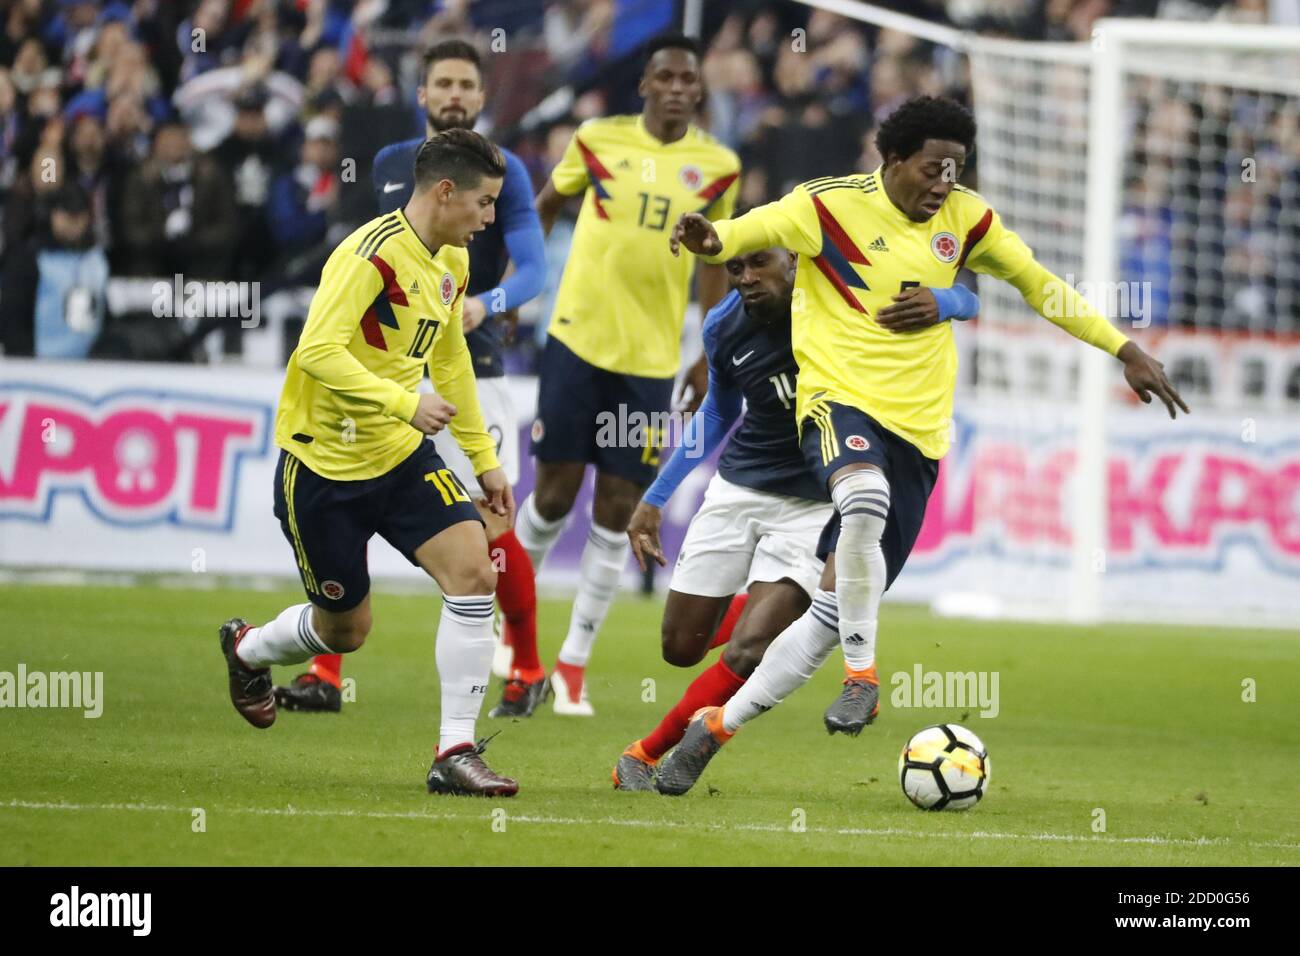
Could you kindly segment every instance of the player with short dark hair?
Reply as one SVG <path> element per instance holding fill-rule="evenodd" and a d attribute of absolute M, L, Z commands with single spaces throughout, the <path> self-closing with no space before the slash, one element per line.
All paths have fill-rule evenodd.
<path fill-rule="evenodd" d="M 806 307 L 795 312 L 791 335 L 800 373 L 796 401 L 803 454 L 836 505 L 817 552 L 828 559 L 822 583 L 809 611 L 774 641 L 752 678 L 725 706 L 706 709 L 693 720 L 678 748 L 664 760 L 659 772 L 675 774 L 685 792 L 733 732 L 804 684 L 839 643 L 845 654 L 843 692 L 824 714 L 827 731 L 858 734 L 878 713 L 879 691 L 874 657 L 880 596 L 900 570 L 920 529 L 940 459 L 948 450 L 957 357 L 949 325 L 938 325 L 910 336 L 892 335 L 880 309 L 895 295 L 920 286 L 948 286 L 962 266 L 1008 281 L 1039 314 L 1071 334 L 1121 359 L 1128 383 L 1145 403 L 1155 393 L 1174 417 L 1185 404 L 1154 359 L 1116 329 L 1075 291 L 1036 261 L 1031 251 L 979 195 L 957 184 L 975 140 L 975 120 L 963 106 L 943 98 L 919 97 L 905 103 L 881 125 L 879 144 L 884 163 L 870 174 L 812 179 L 777 201 L 715 226 L 701 216 L 685 215 L 674 228 L 670 243 L 717 259 L 780 243 L 807 258 L 796 279 Z"/>
<path fill-rule="evenodd" d="M 705 656 L 715 626 L 737 591 L 749 596 L 720 659 L 700 675 L 652 733 L 627 747 L 612 774 L 617 789 L 677 792 L 678 782 L 668 775 L 654 780 L 655 763 L 681 738 L 692 715 L 701 708 L 724 704 L 754 671 L 771 641 L 807 610 L 822 574 L 822 563 L 812 551 L 833 510 L 826 489 L 806 467 L 798 443 L 793 407 L 798 371 L 791 348 L 791 300 L 796 269 L 794 256 L 784 248 L 769 248 L 728 259 L 725 266 L 732 291 L 706 317 L 703 334 L 709 376 L 707 393 L 679 446 L 639 504 L 627 531 L 633 551 L 644 570 L 647 556 L 665 564 L 659 538 L 662 508 L 691 470 L 718 447 L 738 418 L 742 421 L 726 445 L 703 503 L 693 518 L 679 552 L 663 614 L 662 635 L 664 660 L 679 666 L 692 666 Z M 979 310 L 976 295 L 959 286 L 952 289 L 922 290 L 917 329 L 951 318 L 969 318 Z"/>
<path fill-rule="evenodd" d="M 519 478 L 518 423 L 502 357 L 506 318 L 541 291 L 545 276 L 544 236 L 534 207 L 530 177 L 523 163 L 510 151 L 498 148 L 505 162 L 504 182 L 495 206 L 496 217 L 469 245 L 470 279 L 464 302 L 465 337 L 474 363 L 480 403 L 488 430 L 495 440 L 498 458 L 512 486 Z M 494 671 L 505 679 L 502 700 L 489 716 L 527 717 L 536 709 L 546 685 L 536 646 L 536 598 L 533 565 L 508 522 L 481 508 L 498 577 L 496 594 L 505 625 L 494 659 Z M 485 96 L 480 55 L 473 45 L 453 38 L 432 45 L 424 54 L 424 77 L 416 96 L 425 113 L 426 137 L 445 130 L 473 128 L 482 109 Z M 381 148 L 373 161 L 372 182 L 378 210 L 387 213 L 408 203 L 421 175 L 415 161 L 426 138 L 418 137 Z M 314 659 L 308 672 L 276 690 L 278 705 L 296 710 L 335 711 L 341 709 L 341 655 L 323 655 Z M 445 430 L 434 438 L 435 447 L 453 472 L 467 481 L 474 469 Z M 504 277 L 510 263 L 515 271 Z"/>
<path fill-rule="evenodd" d="M 487 688 L 492 652 L 493 591 L 496 581 L 481 520 L 465 487 L 424 437 L 448 427 L 472 463 L 484 496 L 479 503 L 509 521 L 515 503 L 478 404 L 473 366 L 460 324 L 469 266 L 465 245 L 490 222 L 505 170 L 503 156 L 488 141 L 468 130 L 452 129 L 429 138 L 415 158 L 416 188 L 406 207 L 368 222 L 338 245 L 326 263 L 297 347 L 290 358 L 276 418 L 275 439 L 281 450 L 275 482 L 275 513 L 291 546 L 309 602 L 291 607 L 258 628 L 236 617 L 220 627 L 220 644 L 227 663 L 230 697 L 237 711 L 255 727 L 268 728 L 277 716 L 269 665 L 299 663 L 316 654 L 349 653 L 361 647 L 371 627 L 366 545 L 376 533 L 437 581 L 445 599 L 435 644 L 441 687 L 441 719 L 438 748 L 426 782 L 430 792 L 510 797 L 518 784 L 488 769 L 474 740 L 475 723 Z M 416 393 L 426 365 L 439 394 Z"/>
<path fill-rule="evenodd" d="M 680 341 L 694 264 L 669 254 L 664 239 L 681 212 L 692 211 L 720 218 L 730 215 L 738 192 L 739 157 L 691 122 L 704 96 L 698 44 L 686 37 L 666 36 L 652 41 L 638 90 L 646 101 L 641 114 L 588 120 L 578 129 L 536 201 L 546 230 L 571 196 L 584 195 L 568 261 L 555 301 L 539 372 L 538 414 L 533 424 L 531 449 L 537 463 L 536 488 L 521 506 L 516 532 L 538 568 L 563 529 L 590 464 L 597 470 L 592 520 L 580 565 L 579 582 L 568 631 L 550 679 L 556 714 L 591 716 L 584 673 L 598 632 L 612 602 L 627 558 L 626 526 L 642 493 L 654 478 L 659 462 L 662 416 L 668 411 L 680 362 Z M 700 265 L 698 299 L 705 312 L 725 294 L 725 275 L 719 265 Z M 708 378 L 702 359 L 691 370 L 690 381 L 701 398 Z M 650 424 L 619 435 L 617 424 L 644 419 Z"/>

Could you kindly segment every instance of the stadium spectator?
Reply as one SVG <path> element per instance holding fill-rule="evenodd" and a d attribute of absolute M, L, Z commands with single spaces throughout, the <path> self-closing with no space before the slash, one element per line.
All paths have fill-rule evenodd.
<path fill-rule="evenodd" d="M 566 76 L 579 67 L 582 60 L 592 57 L 607 46 L 607 34 L 613 21 L 614 5 L 610 0 L 564 0 L 547 6 L 543 21 L 546 47 L 558 74 Z"/>
<path fill-rule="evenodd" d="M 20 48 L 27 38 L 37 35 L 42 9 L 42 0 L 15 0 L 7 5 L 3 32 L 0 32 L 0 64 L 12 64 Z"/>
<path fill-rule="evenodd" d="M 93 216 L 88 194 L 76 183 L 68 183 L 51 195 L 47 217 L 38 233 L 7 258 L 0 295 L 0 321 L 5 355 L 61 359 L 82 359 L 87 356 L 102 326 L 109 269 L 104 250 L 94 243 Z"/>
<path fill-rule="evenodd" d="M 400 92 L 395 82 L 392 68 L 382 59 L 374 57 L 368 59 L 362 73 L 361 82 L 358 92 L 360 102 L 375 106 L 391 106 L 400 104 Z"/>
<path fill-rule="evenodd" d="M 143 46 L 132 42 L 123 44 L 108 63 L 101 97 L 110 103 L 130 99 L 138 103 L 154 121 L 160 121 L 171 115 L 171 108 L 163 94 L 163 85 Z"/>
<path fill-rule="evenodd" d="M 197 278 L 223 278 L 228 275 L 237 226 L 230 182 L 216 159 L 195 152 L 183 124 L 170 120 L 156 128 L 151 158 L 125 183 L 122 207 L 122 239 L 127 251 L 126 268 L 134 274 L 148 276 L 180 274 Z"/>
<path fill-rule="evenodd" d="M 32 95 L 38 88 L 61 84 L 62 74 L 58 67 L 50 64 L 44 45 L 35 37 L 29 36 L 19 45 L 11 67 L 11 79 L 19 94 L 25 96 Z"/>
<path fill-rule="evenodd" d="M 118 97 L 109 100 L 106 123 L 106 131 L 110 152 L 129 166 L 137 164 L 148 157 L 150 150 L 154 119 L 147 111 L 142 101 L 133 97 Z"/>
<path fill-rule="evenodd" d="M 285 282 L 312 281 L 330 252 L 326 239 L 339 192 L 338 163 L 338 126 L 332 119 L 319 115 L 307 124 L 300 153 L 300 161 L 293 170 L 281 174 L 272 184 L 269 211 L 271 228 L 282 263 L 277 278 Z"/>
<path fill-rule="evenodd" d="M 255 86 L 242 91 L 235 99 L 236 115 L 232 131 L 212 153 L 233 184 L 237 223 L 237 238 L 231 274 L 238 281 L 256 280 L 275 253 L 266 209 L 273 179 L 277 171 L 279 148 L 269 129 L 265 115 L 267 96 L 263 88 Z"/>
<path fill-rule="evenodd" d="M 6 203 L 4 219 L 4 246 L 6 250 L 16 250 L 39 232 L 48 214 L 48 201 L 64 182 L 64 165 L 62 161 L 63 139 L 63 127 L 60 121 L 43 127 L 41 139 L 32 152 L 27 170 L 19 175 Z"/>
<path fill-rule="evenodd" d="M 105 247 L 109 244 L 112 230 L 109 214 L 111 181 L 104 124 L 103 103 L 96 103 L 93 109 L 77 109 L 71 106 L 65 117 L 67 124 L 67 139 L 65 151 L 68 178 L 78 184 L 88 195 L 92 211 L 92 227 L 97 245 Z"/>
<path fill-rule="evenodd" d="M 290 130 L 308 97 L 299 78 L 274 69 L 275 51 L 269 48 L 264 39 L 255 37 L 246 45 L 239 63 L 207 71 L 186 82 L 176 92 L 172 102 L 189 127 L 196 149 L 212 149 L 226 137 L 234 125 L 236 109 L 234 100 L 240 91 L 254 85 L 263 87 L 268 98 L 265 110 L 267 121 L 273 133 L 278 136 Z"/>
<path fill-rule="evenodd" d="M 117 62 L 125 50 L 132 42 L 129 30 L 129 20 L 113 18 L 105 21 L 96 34 L 84 71 L 82 83 L 87 90 L 102 89 L 107 81 L 107 76 L 111 66 Z"/>
<path fill-rule="evenodd" d="M 352 88 L 344 76 L 342 56 L 337 49 L 330 47 L 319 47 L 310 57 L 305 84 L 305 97 L 309 101 L 328 91 L 335 93 L 346 102 L 352 94 Z"/>
<path fill-rule="evenodd" d="M 50 48 L 63 50 L 65 64 L 75 84 L 81 81 L 79 59 L 93 42 L 95 25 L 99 14 L 96 3 L 91 0 L 58 0 L 58 13 L 46 23 L 42 38 Z"/>
<path fill-rule="evenodd" d="M 242 25 L 232 18 L 229 0 L 200 0 L 191 17 L 180 24 L 176 33 L 176 45 L 183 57 L 180 75 L 182 82 L 191 80 L 202 73 L 230 63 L 237 59 L 249 26 L 248 22 Z"/>

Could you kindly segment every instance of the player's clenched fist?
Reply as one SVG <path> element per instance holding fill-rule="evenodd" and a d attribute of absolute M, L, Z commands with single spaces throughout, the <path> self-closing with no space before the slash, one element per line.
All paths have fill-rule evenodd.
<path fill-rule="evenodd" d="M 721 252 L 722 244 L 711 222 L 700 213 L 687 213 L 682 215 L 672 229 L 669 240 L 670 248 L 675 257 L 679 255 L 681 245 L 694 254 L 712 256 Z"/>
<path fill-rule="evenodd" d="M 666 565 L 659 538 L 659 530 L 662 519 L 662 511 L 658 508 L 643 501 L 638 504 L 627 529 L 632 551 L 635 556 L 642 571 L 647 571 L 646 556 L 653 557 L 661 567 Z"/>
<path fill-rule="evenodd" d="M 457 413 L 456 407 L 436 394 L 420 394 L 416 411 L 410 424 L 426 435 L 435 435 L 444 428 Z"/>

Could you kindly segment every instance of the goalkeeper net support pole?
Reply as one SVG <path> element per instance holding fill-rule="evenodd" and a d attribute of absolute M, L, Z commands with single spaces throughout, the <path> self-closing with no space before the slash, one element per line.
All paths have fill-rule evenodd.
<path fill-rule="evenodd" d="M 1078 623 L 1094 622 L 1101 617 L 1101 576 L 1105 568 L 1105 525 L 1108 499 L 1106 453 L 1107 356 L 1091 347 L 1080 354 L 1079 422 L 1075 464 L 1075 515 L 1068 611 L 1070 619 Z M 1118 43 L 1110 43 L 1104 25 L 1095 32 L 1090 73 L 1085 207 L 1084 274 L 1092 283 L 1091 305 L 1108 315 L 1107 303 L 1096 291 L 1114 288 L 1117 260 L 1115 225 L 1120 211 L 1119 182 L 1122 155 L 1112 123 L 1123 111 Z"/>

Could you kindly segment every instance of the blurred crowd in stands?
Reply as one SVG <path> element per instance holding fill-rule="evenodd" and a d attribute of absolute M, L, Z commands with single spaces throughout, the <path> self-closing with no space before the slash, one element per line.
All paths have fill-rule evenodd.
<path fill-rule="evenodd" d="M 261 296 L 314 283 L 329 248 L 375 212 L 369 181 L 372 156 L 385 143 L 414 135 L 424 123 L 415 101 L 422 47 L 445 36 L 471 37 L 484 53 L 488 103 L 478 129 L 518 151 L 539 187 L 578 123 L 591 116 L 638 111 L 639 49 L 649 37 L 682 25 L 679 0 L 6 0 L 0 25 L 0 334 L 7 355 L 195 359 L 213 356 L 200 340 L 219 330 L 219 351 L 239 353 L 241 338 L 229 323 L 180 329 L 174 319 L 156 317 L 124 279 L 259 282 Z M 969 98 L 966 61 L 948 49 L 782 0 L 704 2 L 706 99 L 702 122 L 743 156 L 742 211 L 817 175 L 873 168 L 879 161 L 872 140 L 877 122 L 900 102 L 920 92 Z M 1099 16 L 1126 15 L 1289 23 L 1300 18 L 1300 0 L 914 0 L 879 5 L 962 28 L 1023 39 L 1085 41 Z M 1293 101 L 1267 122 L 1290 155 L 1270 175 L 1293 185 L 1300 173 L 1300 135 Z M 1177 242 L 1177 223 L 1160 228 L 1161 202 L 1130 211 L 1155 238 L 1125 261 L 1170 262 L 1160 243 Z M 1251 210 L 1226 209 L 1221 224 L 1246 230 L 1242 243 L 1224 240 L 1250 269 Z M 559 223 L 547 248 L 555 287 L 572 224 Z M 1167 192 L 1179 183 L 1177 175 L 1136 185 Z M 544 325 L 548 303 L 544 295 L 525 316 Z M 109 308 L 115 282 L 127 304 Z"/>

